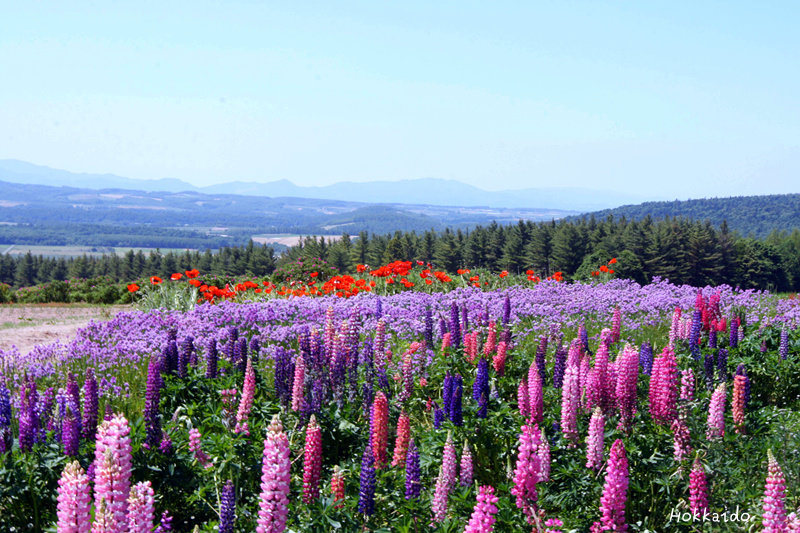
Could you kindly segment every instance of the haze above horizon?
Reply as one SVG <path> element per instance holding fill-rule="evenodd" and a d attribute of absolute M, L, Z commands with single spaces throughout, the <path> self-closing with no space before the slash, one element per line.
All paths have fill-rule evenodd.
<path fill-rule="evenodd" d="M 794 28 L 800 9 L 794 2 L 640 3 L 591 2 L 545 3 L 349 3 L 348 9 L 320 2 L 273 5 L 246 2 L 102 3 L 79 2 L 14 4 L 5 9 L 0 32 L 0 159 L 17 159 L 74 172 L 111 173 L 134 178 L 177 178 L 201 187 L 231 181 L 266 182 L 285 179 L 301 186 L 323 186 L 338 182 L 431 178 L 452 179 L 488 190 L 552 187 L 601 188 L 662 199 L 799 192 L 796 177 L 800 168 L 800 71 L 794 67 L 800 44 Z"/>

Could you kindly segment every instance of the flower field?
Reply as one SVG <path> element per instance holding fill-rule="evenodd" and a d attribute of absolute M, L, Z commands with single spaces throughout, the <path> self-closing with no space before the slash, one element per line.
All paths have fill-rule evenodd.
<path fill-rule="evenodd" d="M 192 304 L 121 313 L 110 321 L 91 323 L 70 343 L 39 346 L 27 354 L 0 351 L 0 510 L 4 531 L 124 532 L 175 531 L 469 531 L 800 531 L 800 316 L 800 300 L 728 287 L 679 287 L 658 279 L 643 287 L 626 279 L 564 284 L 558 275 L 548 279 L 462 272 L 451 274 L 396 264 L 351 276 L 307 272 L 278 284 L 214 285 L 193 272 L 129 286 L 145 303 L 190 298 Z"/>

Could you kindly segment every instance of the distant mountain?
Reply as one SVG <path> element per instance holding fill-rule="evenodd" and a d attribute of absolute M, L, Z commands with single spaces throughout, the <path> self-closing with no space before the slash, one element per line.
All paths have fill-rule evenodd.
<path fill-rule="evenodd" d="M 574 211 L 589 211 L 653 199 L 612 191 L 559 187 L 538 188 L 498 191 L 488 191 L 453 180 L 427 178 L 395 181 L 341 182 L 326 186 L 299 187 L 286 179 L 264 183 L 236 181 L 205 187 L 198 187 L 178 179 L 140 180 L 108 174 L 78 174 L 14 160 L 0 160 L 0 180 L 9 182 L 55 186 L 68 186 L 93 189 L 117 188 L 135 190 L 176 192 L 187 191 L 232 195 L 309 198 L 371 203 L 436 205 L 445 206 L 482 206 L 492 208 L 552 209 Z"/>
<path fill-rule="evenodd" d="M 592 216 L 601 219 L 611 215 L 631 219 L 640 220 L 647 216 L 657 219 L 668 217 L 683 217 L 703 221 L 707 220 L 716 226 L 726 221 L 730 229 L 744 236 L 765 237 L 774 230 L 789 231 L 800 228 L 800 194 L 785 194 L 781 195 L 770 195 L 693 199 L 682 201 L 677 200 L 668 202 L 648 202 L 636 205 L 624 205 L 620 207 L 580 215 L 580 219 Z"/>

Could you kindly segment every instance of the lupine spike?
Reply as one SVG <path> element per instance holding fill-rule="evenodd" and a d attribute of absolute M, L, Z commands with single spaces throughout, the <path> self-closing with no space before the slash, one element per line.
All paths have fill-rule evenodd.
<path fill-rule="evenodd" d="M 131 493 L 128 502 L 128 533 L 151 533 L 153 529 L 155 516 L 154 503 L 154 492 L 149 481 L 138 483 L 131 488 Z"/>
<path fill-rule="evenodd" d="M 498 498 L 494 494 L 494 488 L 490 486 L 480 486 L 477 501 L 470 519 L 465 528 L 464 533 L 491 533 L 496 519 L 494 515 L 498 512 L 497 504 Z"/>
<path fill-rule="evenodd" d="M 220 501 L 220 512 L 219 533 L 234 533 L 235 529 L 235 524 L 236 514 L 235 510 L 236 506 L 235 487 L 232 481 L 228 479 L 221 492 Z"/>
<path fill-rule="evenodd" d="M 114 531 L 123 530 L 127 523 L 128 500 L 130 489 L 130 480 L 132 468 L 131 457 L 130 428 L 126 419 L 121 415 L 116 415 L 110 421 L 106 421 L 98 428 L 95 451 L 95 472 L 94 481 L 95 505 L 99 506 L 102 500 L 107 509 L 111 520 L 114 525 Z"/>
<path fill-rule="evenodd" d="M 775 459 L 771 449 L 768 452 L 768 474 L 766 479 L 764 495 L 762 507 L 762 523 L 764 533 L 782 533 L 787 531 L 787 521 L 785 500 L 786 498 L 786 483 L 785 478 L 780 466 Z"/>
<path fill-rule="evenodd" d="M 473 470 L 472 457 L 469 446 L 467 441 L 465 441 L 462 453 L 460 467 L 459 482 L 461 486 L 469 486 L 472 484 Z"/>
<path fill-rule="evenodd" d="M 89 480 L 86 474 L 77 461 L 71 461 L 64 469 L 58 482 L 57 527 L 58 532 L 88 533 L 90 529 L 90 512 L 91 504 Z"/>
<path fill-rule="evenodd" d="M 587 458 L 586 467 L 591 469 L 598 470 L 602 467 L 604 455 L 604 442 L 605 418 L 600 408 L 596 407 L 592 415 L 589 426 L 589 431 L 586 444 L 587 448 Z"/>
<path fill-rule="evenodd" d="M 408 500 L 419 498 L 422 487 L 420 479 L 421 474 L 419 453 L 413 439 L 410 439 L 408 453 L 406 454 L 405 473 L 405 498 Z"/>
<path fill-rule="evenodd" d="M 627 531 L 625 509 L 629 479 L 628 464 L 625 447 L 621 439 L 617 439 L 612 446 L 606 472 L 605 480 L 600 509 L 602 515 L 600 522 L 594 525 L 592 531 L 610 530 L 617 531 Z"/>
<path fill-rule="evenodd" d="M 707 422 L 707 431 L 706 436 L 708 440 L 719 440 L 724 437 L 725 429 L 724 417 L 726 397 L 726 383 L 724 382 L 719 384 L 712 395 L 709 408 L 709 412 Z"/>
<path fill-rule="evenodd" d="M 398 419 L 395 444 L 391 466 L 394 467 L 405 464 L 410 438 L 410 419 L 406 412 L 402 411 Z"/>
<path fill-rule="evenodd" d="M 236 417 L 236 424 L 234 430 L 235 433 L 242 433 L 249 435 L 248 419 L 252 406 L 255 394 L 256 381 L 251 359 L 248 357 L 246 365 L 245 377 L 240 402 Z"/>
<path fill-rule="evenodd" d="M 303 499 L 304 503 L 309 504 L 319 498 L 322 457 L 322 435 L 320 426 L 317 424 L 315 416 L 312 415 L 306 430 L 306 438 L 304 454 L 303 495 Z"/>
<path fill-rule="evenodd" d="M 288 438 L 284 432 L 279 416 L 275 414 L 271 421 L 264 444 L 262 464 L 261 489 L 259 500 L 259 508 L 256 533 L 280 533 L 285 530 L 288 511 L 290 488 L 290 454 Z"/>
<path fill-rule="evenodd" d="M 700 460 L 699 455 L 695 458 L 690 475 L 690 511 L 695 516 L 702 515 L 708 508 L 708 489 L 705 470 Z"/>
<path fill-rule="evenodd" d="M 378 469 L 382 468 L 387 465 L 388 457 L 388 400 L 383 392 L 378 392 L 373 403 L 372 413 L 371 438 L 371 448 L 375 457 L 374 467 Z"/>

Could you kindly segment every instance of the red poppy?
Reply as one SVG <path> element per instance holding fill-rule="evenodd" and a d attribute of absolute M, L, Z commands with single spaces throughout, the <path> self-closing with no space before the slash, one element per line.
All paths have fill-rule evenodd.
<path fill-rule="evenodd" d="M 202 283 L 200 280 L 196 279 L 190 279 L 189 282 L 192 285 L 196 287 L 199 287 Z"/>
<path fill-rule="evenodd" d="M 170 278 L 172 281 L 176 281 L 181 279 L 183 276 L 182 274 L 178 273 L 173 273 Z"/>
<path fill-rule="evenodd" d="M 362 273 L 366 271 L 367 269 L 367 265 L 362 264 L 358 264 L 357 267 L 357 271 L 358 273 Z"/>
<path fill-rule="evenodd" d="M 616 272 L 612 269 L 609 269 L 608 272 L 612 274 Z"/>
<path fill-rule="evenodd" d="M 434 282 L 430 279 L 425 279 L 425 281 L 427 285 L 430 285 Z"/>
<path fill-rule="evenodd" d="M 191 279 L 192 278 L 197 278 L 195 277 L 199 276 L 199 271 L 196 269 L 191 269 L 193 270 L 189 270 L 185 271 L 186 276 Z"/>
<path fill-rule="evenodd" d="M 156 276 L 152 276 L 150 279 L 151 284 L 156 285 L 161 284 L 163 280 L 160 277 Z"/>
<path fill-rule="evenodd" d="M 617 263 L 617 259 L 616 258 L 612 258 L 608 263 L 609 265 Z"/>
<path fill-rule="evenodd" d="M 314 278 L 318 277 L 319 273 L 317 272 L 311 272 L 310 275 L 310 277 Z"/>
<path fill-rule="evenodd" d="M 504 270 L 499 274 L 500 278 L 503 278 L 507 276 L 508 275 L 508 271 Z"/>
<path fill-rule="evenodd" d="M 605 265 L 601 265 L 599 269 L 600 271 L 605 273 L 609 271 L 609 268 Z"/>
<path fill-rule="evenodd" d="M 133 283 L 127 286 L 127 288 L 129 291 L 129 292 L 133 293 L 137 292 L 140 288 L 137 284 Z"/>
<path fill-rule="evenodd" d="M 475 282 L 479 281 L 479 277 L 480 276 L 476 275 L 469 278 L 469 281 L 474 283 Z"/>
<path fill-rule="evenodd" d="M 534 271 L 529 269 L 530 270 L 526 270 L 526 275 L 530 276 L 534 275 Z"/>

